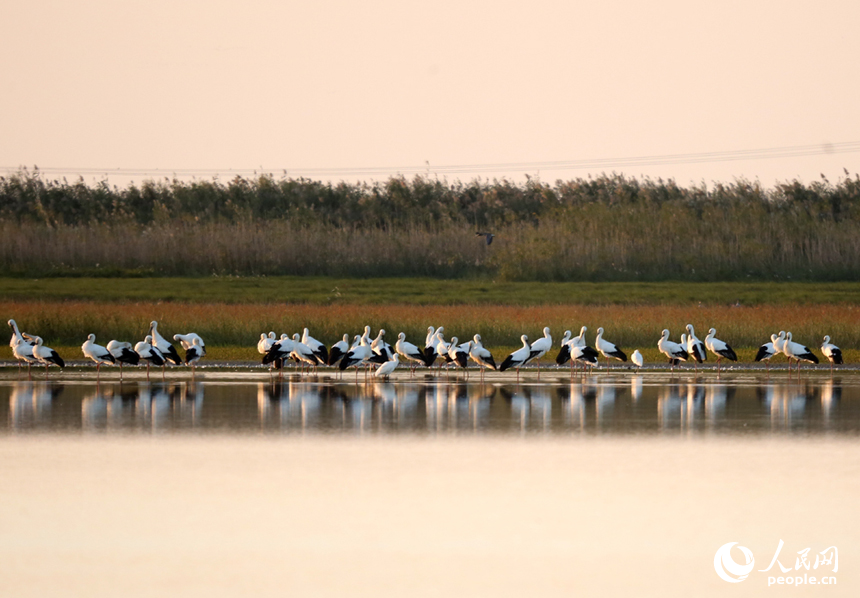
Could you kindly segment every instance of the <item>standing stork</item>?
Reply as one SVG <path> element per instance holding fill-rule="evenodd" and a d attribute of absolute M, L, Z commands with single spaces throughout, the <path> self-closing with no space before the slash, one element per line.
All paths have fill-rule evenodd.
<path fill-rule="evenodd" d="M 552 348 L 552 338 L 550 334 L 550 327 L 544 327 L 543 332 L 544 336 L 536 340 L 532 343 L 530 348 L 533 355 L 528 361 L 535 360 L 537 361 L 538 380 L 540 379 L 540 358 L 544 355 Z"/>
<path fill-rule="evenodd" d="M 187 351 L 193 347 L 195 338 L 199 341 L 199 349 L 201 352 L 200 358 L 206 355 L 205 343 L 199 335 L 193 332 L 190 332 L 186 334 L 175 334 L 173 337 L 174 340 L 179 342 L 183 350 Z M 187 362 L 187 354 L 186 356 L 186 364 Z"/>
<path fill-rule="evenodd" d="M 321 342 L 309 335 L 309 331 L 308 328 L 304 328 L 302 337 L 301 338 L 301 342 L 308 347 L 317 358 L 320 364 L 324 365 L 328 364 L 329 356 L 327 347 Z"/>
<path fill-rule="evenodd" d="M 769 363 L 771 358 L 779 352 L 775 347 L 779 338 L 777 334 L 771 334 L 771 341 L 760 346 L 754 360 L 756 362 L 765 361 L 767 368 L 769 372 Z"/>
<path fill-rule="evenodd" d="M 785 341 L 783 345 L 783 353 L 789 358 L 789 371 L 791 368 L 791 359 L 797 360 L 797 370 L 799 374 L 800 361 L 806 361 L 811 363 L 818 364 L 819 360 L 812 352 L 809 348 L 793 341 L 791 332 L 787 332 Z"/>
<path fill-rule="evenodd" d="M 375 371 L 373 375 L 378 378 L 388 379 L 393 371 L 398 367 L 399 363 L 399 354 L 394 354 L 391 360 L 384 363 Z"/>
<path fill-rule="evenodd" d="M 464 369 L 466 369 L 468 364 L 469 353 L 471 349 L 471 341 L 462 344 L 458 344 L 458 337 L 453 337 L 449 345 L 448 356 L 452 362 Z"/>
<path fill-rule="evenodd" d="M 149 380 L 150 372 L 150 364 L 154 365 L 158 367 L 162 367 L 162 374 L 164 380 L 164 366 L 166 362 L 161 352 L 153 345 L 151 336 L 147 335 L 144 340 L 135 344 L 134 351 L 143 359 L 147 362 L 147 380 Z"/>
<path fill-rule="evenodd" d="M 423 351 L 422 351 L 415 345 L 405 340 L 406 336 L 404 332 L 400 332 L 398 335 L 398 339 L 395 344 L 396 353 L 403 357 L 407 361 L 411 362 L 411 374 L 414 375 L 416 364 L 426 365 L 427 358 Z"/>
<path fill-rule="evenodd" d="M 603 339 L 604 328 L 600 327 L 597 331 L 596 342 L 596 349 L 606 358 L 613 358 L 623 362 L 627 362 L 627 355 L 614 344 Z"/>
<path fill-rule="evenodd" d="M 689 354 L 684 346 L 669 340 L 670 333 L 668 329 L 663 329 L 661 338 L 658 342 L 658 350 L 669 358 L 673 371 L 676 364 L 680 361 L 687 361 L 689 358 Z"/>
<path fill-rule="evenodd" d="M 152 346 L 156 348 L 162 355 L 166 361 L 169 361 L 175 365 L 182 365 L 182 360 L 175 348 L 175 347 L 160 334 L 157 329 L 158 323 L 157 321 L 152 321 L 150 327 L 150 335 L 152 338 Z"/>
<path fill-rule="evenodd" d="M 523 347 L 515 351 L 506 357 L 499 367 L 499 371 L 503 372 L 512 367 L 517 369 L 517 381 L 519 381 L 519 368 L 526 364 L 537 355 L 537 351 L 533 351 L 526 335 L 522 335 L 521 339 Z"/>
<path fill-rule="evenodd" d="M 186 350 L 185 364 L 192 366 L 192 377 L 194 375 L 196 363 L 205 355 L 205 350 L 202 345 L 202 339 L 198 337 L 192 339 L 192 346 Z"/>
<path fill-rule="evenodd" d="M 111 340 L 106 347 L 120 367 L 121 380 L 122 380 L 123 370 L 123 364 L 137 365 L 139 363 L 140 357 L 134 350 L 130 342 L 122 342 L 115 340 Z"/>
<path fill-rule="evenodd" d="M 349 335 L 344 333 L 342 340 L 339 341 L 333 344 L 329 350 L 328 355 L 328 365 L 333 366 L 337 365 L 341 358 L 348 352 L 350 347 L 349 342 Z"/>
<path fill-rule="evenodd" d="M 97 366 L 97 379 L 100 374 L 100 366 L 103 364 L 116 364 L 116 359 L 106 347 L 99 345 L 95 343 L 96 335 L 91 333 L 81 347 L 84 356 L 94 361 Z"/>
<path fill-rule="evenodd" d="M 33 348 L 39 338 L 20 332 L 15 321 L 11 319 L 7 322 L 12 329 L 13 333 L 9 343 L 14 356 L 18 360 L 19 370 L 20 372 L 21 362 L 27 363 L 29 377 L 31 365 L 38 362 L 33 353 Z"/>
<path fill-rule="evenodd" d="M 693 356 L 696 372 L 698 368 L 698 364 L 702 363 L 707 360 L 706 345 L 696 337 L 693 326 L 689 323 L 686 327 L 688 334 L 688 336 L 685 349 L 692 358 Z"/>
<path fill-rule="evenodd" d="M 62 369 L 66 366 L 63 360 L 54 349 L 44 346 L 41 338 L 36 336 L 36 344 L 32 347 L 33 356 L 36 360 L 45 365 L 47 378 L 49 365 L 53 364 L 58 366 Z"/>
<path fill-rule="evenodd" d="M 831 372 L 832 374 L 834 364 L 839 365 L 843 364 L 843 359 L 841 349 L 830 342 L 831 338 L 829 335 L 825 335 L 823 340 L 823 344 L 821 346 L 821 351 L 825 357 L 829 360 L 831 368 Z"/>
<path fill-rule="evenodd" d="M 480 334 L 474 334 L 473 341 L 469 353 L 469 357 L 481 367 L 481 379 L 483 382 L 484 369 L 487 369 L 495 371 L 497 368 L 492 355 L 482 344 Z"/>
<path fill-rule="evenodd" d="M 718 374 L 720 371 L 720 363 L 722 358 L 725 358 L 735 362 L 737 361 L 737 357 L 733 349 L 725 342 L 715 338 L 716 331 L 714 328 L 710 328 L 705 340 L 705 344 L 708 350 L 715 354 L 717 358 Z"/>

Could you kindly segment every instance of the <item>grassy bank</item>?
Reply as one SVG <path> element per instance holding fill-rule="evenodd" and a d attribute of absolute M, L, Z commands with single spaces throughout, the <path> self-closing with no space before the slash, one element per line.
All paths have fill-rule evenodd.
<path fill-rule="evenodd" d="M 809 282 L 745 282 L 711 283 L 676 282 L 630 283 L 556 282 L 538 283 L 485 280 L 444 280 L 429 278 L 376 279 L 280 276 L 271 277 L 123 278 L 86 277 L 30 278 L 0 278 L 0 301 L 26 302 L 93 301 L 105 303 L 124 302 L 161 302 L 243 304 L 380 305 L 576 305 L 728 306 L 805 305 L 860 304 L 860 282 L 813 283 Z"/>

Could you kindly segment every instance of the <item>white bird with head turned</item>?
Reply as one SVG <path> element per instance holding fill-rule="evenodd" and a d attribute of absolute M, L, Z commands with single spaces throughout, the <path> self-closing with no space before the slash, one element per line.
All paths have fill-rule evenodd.
<path fill-rule="evenodd" d="M 601 326 L 597 331 L 596 342 L 596 348 L 605 358 L 613 358 L 623 362 L 627 362 L 627 355 L 614 344 L 603 339 L 604 330 Z"/>
<path fill-rule="evenodd" d="M 680 361 L 685 361 L 690 357 L 685 347 L 679 344 L 669 340 L 670 333 L 668 329 L 663 329 L 661 338 L 658 342 L 658 350 L 669 358 L 673 371 L 676 364 Z"/>
<path fill-rule="evenodd" d="M 838 365 L 843 364 L 843 359 L 841 349 L 837 346 L 831 343 L 831 337 L 827 335 L 823 338 L 823 343 L 820 348 L 823 354 L 829 361 L 831 365 L 831 372 L 832 372 L 834 364 Z"/>
<path fill-rule="evenodd" d="M 715 338 L 716 331 L 714 328 L 710 328 L 705 340 L 706 348 L 717 356 L 718 374 L 720 371 L 720 363 L 722 358 L 726 358 L 732 361 L 737 361 L 737 357 L 733 349 L 725 342 Z"/>
<path fill-rule="evenodd" d="M 106 347 L 99 345 L 95 343 L 96 335 L 91 333 L 81 347 L 84 356 L 94 361 L 97 365 L 97 374 L 100 373 L 100 366 L 103 364 L 116 364 L 116 359 Z"/>
<path fill-rule="evenodd" d="M 632 363 L 637 366 L 640 370 L 644 363 L 643 357 L 642 356 L 638 349 L 632 353 L 631 358 Z"/>
<path fill-rule="evenodd" d="M 174 346 L 166 340 L 157 330 L 158 322 L 156 321 L 152 321 L 150 327 L 150 336 L 153 338 L 151 344 L 161 353 L 165 360 L 177 365 L 182 365 L 182 360 Z"/>
<path fill-rule="evenodd" d="M 399 363 L 399 355 L 394 353 L 392 359 L 382 364 L 374 373 L 374 377 L 381 378 L 389 378 L 392 372 L 398 367 Z"/>
<path fill-rule="evenodd" d="M 532 343 L 530 348 L 533 355 L 529 360 L 537 360 L 538 380 L 540 377 L 540 358 L 544 355 L 552 348 L 553 343 L 549 327 L 544 327 L 543 332 L 544 336 L 536 340 Z"/>

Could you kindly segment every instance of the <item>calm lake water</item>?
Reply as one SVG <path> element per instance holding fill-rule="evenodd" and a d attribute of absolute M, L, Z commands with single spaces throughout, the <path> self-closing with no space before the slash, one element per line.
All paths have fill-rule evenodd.
<path fill-rule="evenodd" d="M 424 380 L 361 384 L 333 380 L 273 382 L 262 376 L 213 375 L 170 381 L 68 379 L 0 382 L 0 596 L 573 596 L 658 596 L 859 595 L 860 573 L 860 374 L 803 375 L 800 379 L 755 372 L 723 375 L 601 374 L 574 381 L 545 375 L 544 382 Z M 733 541 L 754 554 L 754 569 L 742 583 L 726 583 L 716 572 L 715 553 Z M 776 577 L 796 574 L 836 579 L 829 587 L 776 584 Z M 801 559 L 834 546 L 839 564 L 806 569 Z M 782 539 L 778 560 L 791 574 L 768 567 Z M 731 557 L 742 565 L 744 556 L 736 546 Z"/>
<path fill-rule="evenodd" d="M 253 381 L 234 380 L 97 382 L 93 381 L 0 381 L 0 422 L 6 421 L 5 432 L 192 432 L 292 434 L 299 433 L 446 434 L 648 434 L 698 434 L 721 433 L 756 434 L 841 434 L 851 438 L 860 432 L 860 375 L 794 377 L 745 374 L 703 377 L 656 375 L 602 375 L 562 382 L 482 383 L 439 378 L 435 380 L 358 383 L 330 381 L 277 380 Z"/>

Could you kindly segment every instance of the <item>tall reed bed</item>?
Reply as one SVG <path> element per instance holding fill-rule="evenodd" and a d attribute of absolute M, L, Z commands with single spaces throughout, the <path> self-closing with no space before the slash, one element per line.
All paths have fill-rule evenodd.
<path fill-rule="evenodd" d="M 825 180 L 810 184 L 786 183 L 769 190 L 748 182 L 682 188 L 669 181 L 634 180 L 617 175 L 557 182 L 553 186 L 533 179 L 522 186 L 507 181 L 452 183 L 419 177 L 353 185 L 268 177 L 217 182 L 151 182 L 122 189 L 42 179 L 37 172 L 0 177 L 0 273 L 35 276 L 62 274 L 222 275 L 427 276 L 450 278 L 481 276 L 504 280 L 562 281 L 723 280 L 858 280 L 860 271 L 860 177 L 848 177 L 833 184 Z M 495 233 L 495 241 L 489 246 L 473 234 L 480 229 Z"/>
<path fill-rule="evenodd" d="M 733 307 L 553 306 L 522 307 L 510 306 L 290 305 L 146 303 L 43 302 L 2 302 L 0 306 L 4 319 L 14 318 L 23 330 L 43 336 L 47 344 L 72 346 L 81 344 L 89 333 L 96 333 L 98 342 L 105 343 L 110 339 L 139 340 L 145 336 L 153 319 L 159 321 L 159 329 L 166 337 L 178 332 L 196 331 L 212 346 L 255 346 L 261 333 L 270 331 L 292 334 L 307 327 L 314 337 L 329 344 L 339 340 L 343 334 L 361 334 L 365 325 L 371 326 L 374 336 L 380 327 L 387 331 L 386 340 L 393 344 L 401 330 L 412 343 L 422 344 L 428 326 L 445 326 L 446 339 L 456 336 L 464 342 L 478 332 L 489 347 L 514 347 L 520 344 L 520 335 L 525 334 L 532 340 L 541 335 L 544 326 L 550 327 L 557 345 L 565 329 L 577 334 L 581 325 L 589 326 L 588 338 L 592 341 L 598 327 L 605 327 L 607 338 L 622 347 L 654 347 L 664 327 L 669 329 L 676 341 L 688 323 L 694 324 L 698 337 L 704 339 L 710 326 L 718 329 L 718 337 L 738 348 L 755 348 L 769 339 L 769 334 L 791 329 L 796 340 L 816 349 L 824 334 L 830 334 L 843 348 L 860 347 L 860 308 L 846 305 Z"/>

